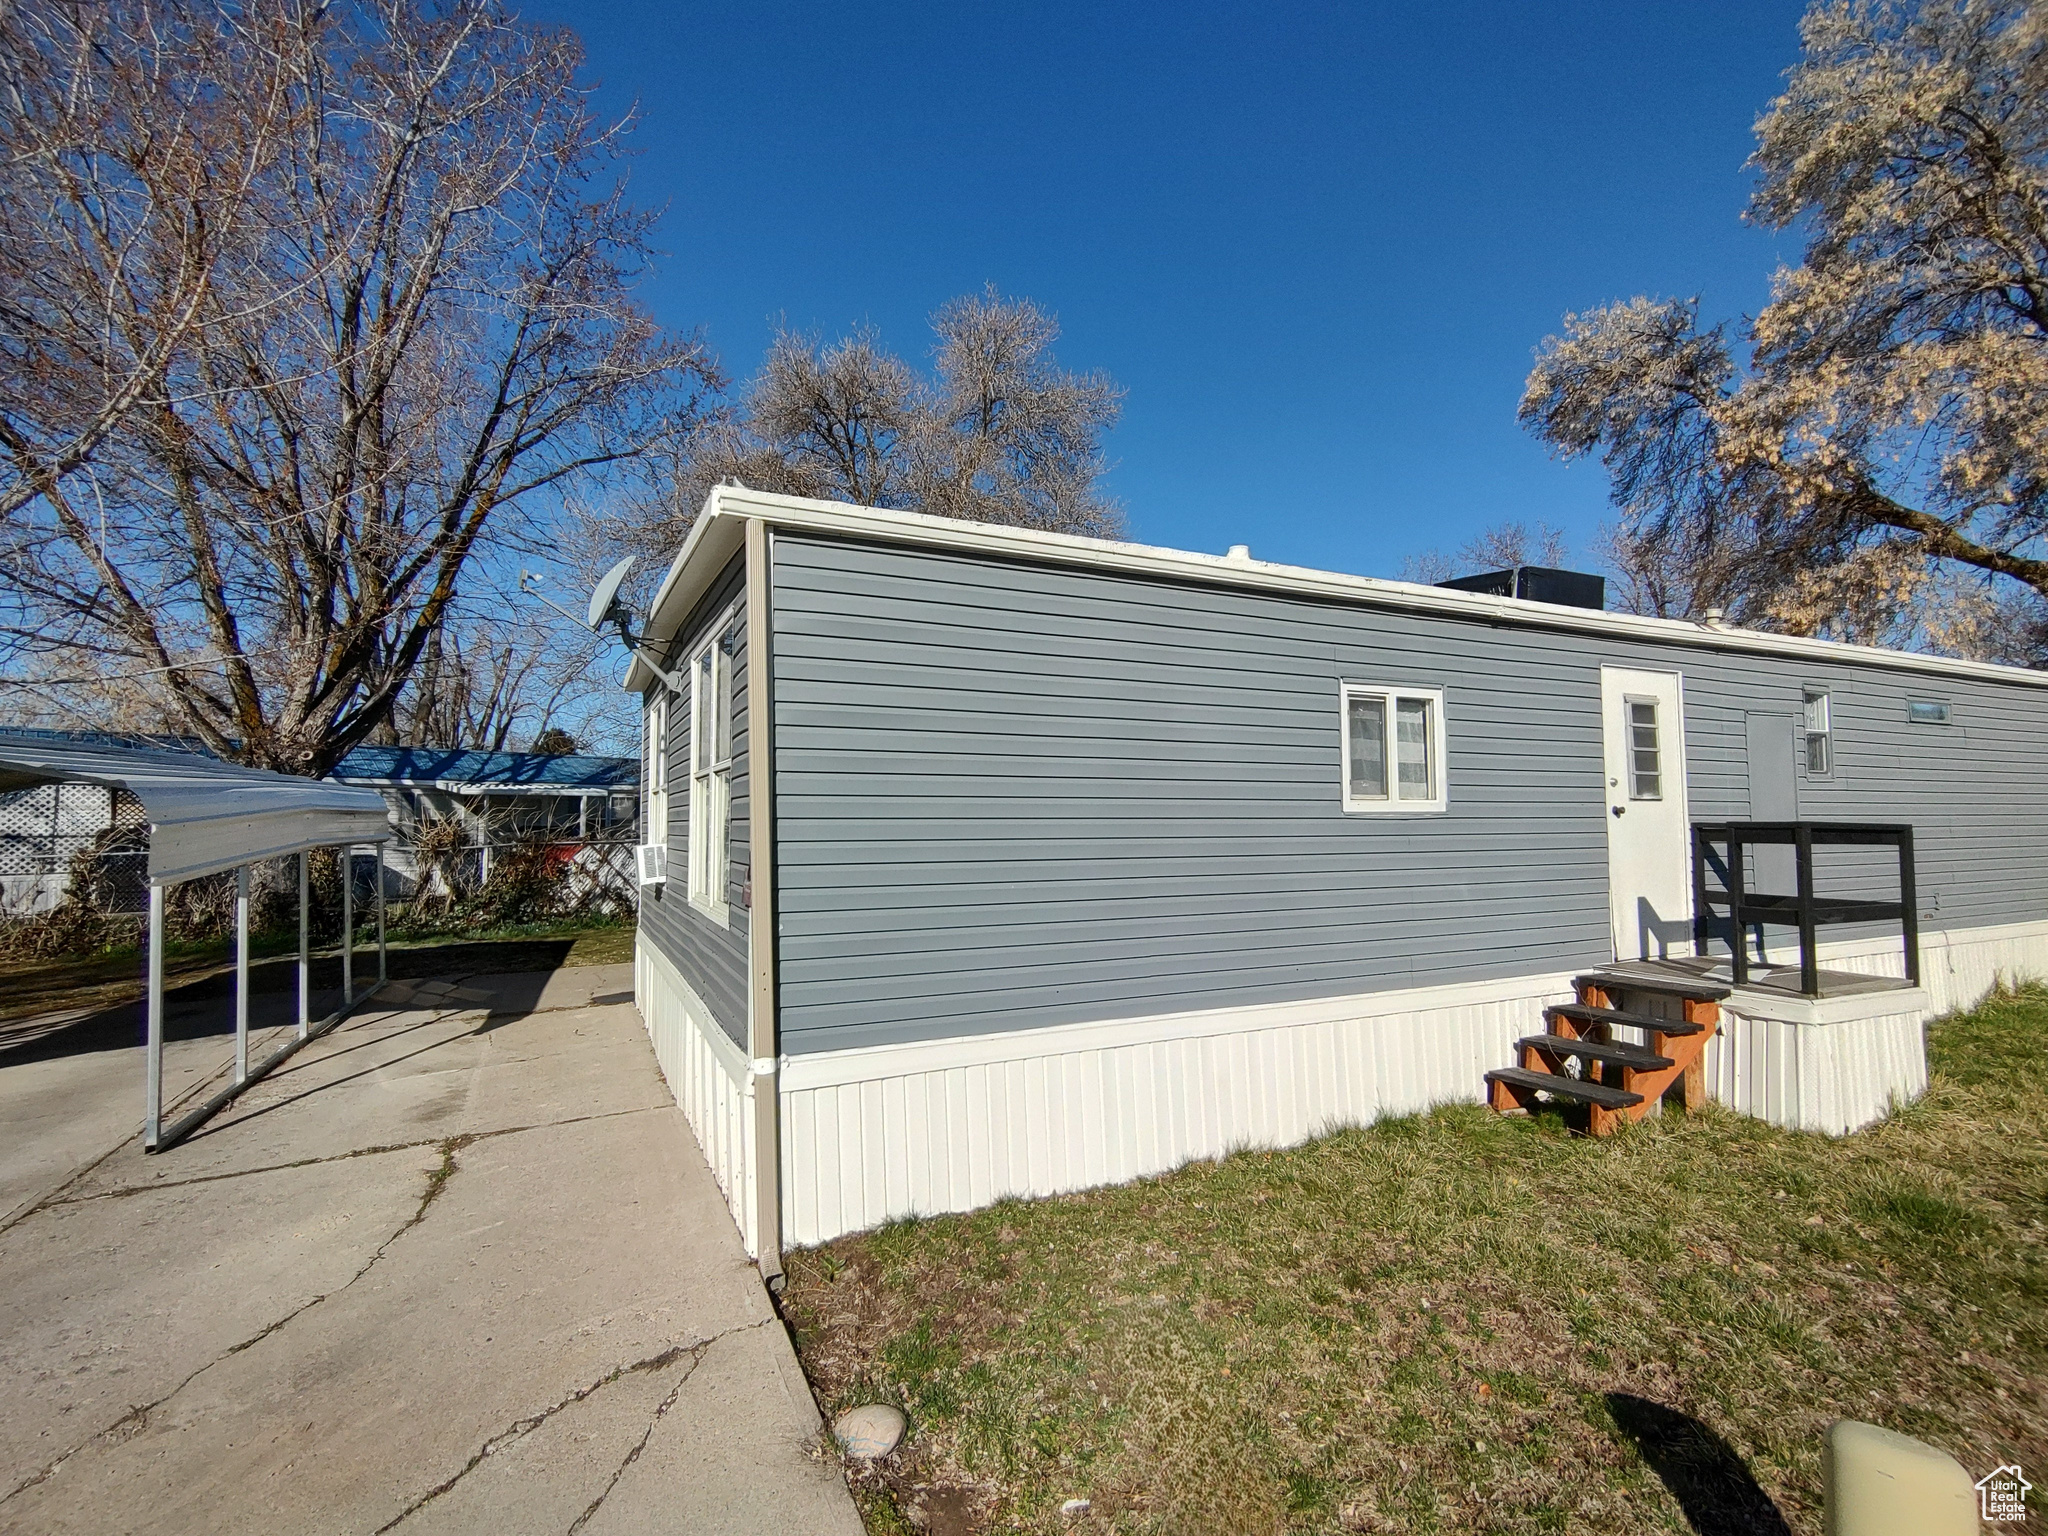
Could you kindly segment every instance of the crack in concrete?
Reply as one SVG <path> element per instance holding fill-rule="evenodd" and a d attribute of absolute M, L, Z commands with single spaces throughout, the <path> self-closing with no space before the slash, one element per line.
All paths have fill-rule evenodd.
<path fill-rule="evenodd" d="M 448 1137 L 429 1137 L 413 1141 L 378 1145 L 282 1163 L 117 1188 L 67 1197 L 51 1197 L 36 1209 L 47 1209 L 124 1198 L 262 1174 L 299 1169 L 358 1158 L 444 1145 Z M 466 1133 L 469 1142 L 670 1109 L 674 1106 L 660 1104 Z"/>
<path fill-rule="evenodd" d="M 461 1019 L 464 1015 L 481 1013 L 482 1017 L 476 1027 L 454 1038 L 475 1037 L 489 1032 L 494 1015 L 490 1009 L 454 1008 L 435 1010 L 431 1001 L 426 1008 L 400 1007 L 366 1011 L 350 1026 L 377 1021 L 388 1021 L 410 1012 L 428 1012 L 428 1017 L 401 1030 L 354 1041 L 339 1051 L 328 1052 L 317 1058 L 307 1055 L 303 1064 L 309 1065 L 313 1059 L 327 1060 L 376 1045 L 403 1033 L 440 1023 Z M 32 1199 L 0 1219 L 0 1233 L 4 1233 L 42 1211 L 56 1205 L 139 1192 L 148 1187 L 168 1188 L 176 1185 L 139 1186 L 128 1190 L 108 1191 L 98 1195 L 63 1199 L 64 1193 L 132 1142 L 136 1133 L 129 1132 L 113 1145 L 63 1178 L 43 1196 Z M 234 1065 L 231 1056 L 211 1071 L 204 1074 L 165 1103 L 162 1110 L 166 1116 L 216 1083 L 223 1081 Z M 502 1016 L 506 1021 L 560 1011 L 573 1011 L 579 1008 L 605 1006 L 587 1000 L 582 1003 L 567 1001 L 544 1008 L 535 1006 L 520 1012 L 508 1012 Z M 263 1026 L 251 1033 L 252 1048 L 260 1039 L 267 1040 L 290 1030 L 293 1026 L 287 1023 Z M 487 978 L 491 973 L 465 973 L 454 978 L 454 985 L 459 987 L 463 982 Z M 383 1150 L 398 1150 L 404 1147 L 435 1144 L 431 1139 L 423 1142 L 402 1144 L 387 1148 L 364 1149 L 364 1153 Z M 304 1166 L 329 1159 L 312 1159 L 305 1162 L 273 1165 L 282 1168 Z M 396 985 L 404 985 L 406 979 L 393 978 Z M 335 1038 L 340 1034 L 338 1029 L 325 1038 Z M 415 999 L 392 999 L 401 1003 Z M 540 1127 L 520 1127 L 512 1129 L 532 1129 Z M 229 1177 L 238 1175 L 217 1175 L 211 1177 Z M 569 1124 L 577 1121 L 551 1122 Z"/>
<path fill-rule="evenodd" d="M 25 1203 L 0 1222 L 0 1235 L 49 1207 L 117 1194 L 132 1193 L 151 1187 L 174 1187 L 169 1185 L 143 1186 L 65 1200 L 66 1192 L 136 1140 L 140 1127 L 125 1134 L 106 1150 L 61 1179 L 44 1194 Z M 224 1083 L 235 1063 L 232 1054 L 211 1071 L 202 1075 L 163 1103 L 162 1116 L 168 1124 L 177 1110 L 215 1085 Z M 288 1024 L 267 1026 L 251 1032 L 252 1059 L 257 1053 L 257 1047 L 274 1043 L 294 1027 Z M 320 1059 L 324 1060 L 360 1047 L 354 1044 L 342 1051 Z M 285 1068 L 285 1074 L 298 1069 L 296 1065 Z M 333 1039 L 335 1031 L 322 1039 Z M 312 1058 L 301 1056 L 309 1065 Z"/>
<path fill-rule="evenodd" d="M 125 1438 L 145 1431 L 151 1415 L 206 1372 L 262 1342 L 320 1303 L 340 1294 L 368 1274 L 403 1235 L 419 1225 L 458 1169 L 457 1154 L 480 1137 L 467 1134 L 438 1141 L 442 1154 L 441 1164 L 429 1173 L 427 1185 L 413 1214 L 382 1242 L 359 1269 L 333 1291 L 318 1294 L 192 1371 L 172 1389 L 148 1404 L 131 1406 L 118 1420 L 78 1443 L 0 1497 L 0 1506 L 54 1476 L 64 1463 L 93 1444 L 118 1436 Z"/>
<path fill-rule="evenodd" d="M 605 1486 L 569 1527 L 566 1536 L 575 1536 L 595 1515 L 614 1490 L 629 1468 L 638 1460 L 662 1419 L 679 1398 L 681 1393 L 715 1340 L 706 1342 L 695 1354 L 690 1365 L 655 1410 L 642 1434 L 610 1477 Z"/>
<path fill-rule="evenodd" d="M 386 1536 L 429 1504 L 447 1494 L 491 1456 L 540 1428 L 558 1413 L 588 1400 L 606 1387 L 629 1375 L 657 1372 L 687 1358 L 690 1363 L 651 1416 L 642 1435 L 615 1470 L 602 1491 L 569 1527 L 570 1536 L 583 1527 L 594 1515 L 643 1452 L 659 1422 L 673 1406 L 707 1352 L 721 1340 L 765 1324 L 766 1320 L 735 1327 L 689 1345 L 676 1345 L 650 1356 L 616 1367 L 603 1376 L 538 1411 L 518 1419 L 485 1441 L 459 1470 L 423 1494 L 375 1532 L 375 1536 Z"/>

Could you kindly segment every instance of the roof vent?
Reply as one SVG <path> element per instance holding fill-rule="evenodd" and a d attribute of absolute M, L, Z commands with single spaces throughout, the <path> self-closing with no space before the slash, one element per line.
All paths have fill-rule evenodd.
<path fill-rule="evenodd" d="M 1598 610 L 1604 609 L 1604 578 L 1597 575 L 1545 567 L 1519 566 L 1514 568 L 1438 582 L 1440 587 L 1462 591 Z"/>
<path fill-rule="evenodd" d="M 1226 558 L 1235 561 L 1248 563 L 1251 559 L 1249 546 L 1245 544 L 1236 544 L 1229 547 L 1226 554 Z"/>

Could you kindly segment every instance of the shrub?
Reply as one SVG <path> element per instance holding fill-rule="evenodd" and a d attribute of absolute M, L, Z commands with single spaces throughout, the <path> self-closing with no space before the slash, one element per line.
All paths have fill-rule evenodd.
<path fill-rule="evenodd" d="M 431 820 L 419 823 L 414 849 L 418 874 L 414 897 L 403 914 L 403 927 L 412 932 L 444 934 L 577 920 L 614 920 L 632 913 L 632 896 L 601 876 L 579 843 L 562 841 L 542 828 L 514 831 L 491 844 L 487 876 L 479 882 L 474 877 L 476 848 L 462 839 L 457 823 Z"/>
<path fill-rule="evenodd" d="M 133 941 L 135 926 L 132 916 L 122 914 L 110 855 L 133 851 L 135 829 L 118 825 L 103 829 L 70 859 L 65 894 L 54 907 L 39 913 L 10 916 L 0 921 L 0 955 L 17 960 L 42 960 L 68 955 L 89 955 Z"/>

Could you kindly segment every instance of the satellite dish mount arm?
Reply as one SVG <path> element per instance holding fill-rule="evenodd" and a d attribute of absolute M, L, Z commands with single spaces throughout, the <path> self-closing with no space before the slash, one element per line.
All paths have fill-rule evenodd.
<path fill-rule="evenodd" d="M 580 621 L 535 589 L 539 579 L 526 571 L 521 572 L 521 589 L 567 618 L 601 636 L 607 623 L 615 625 L 620 640 L 632 658 L 647 667 L 664 686 L 674 693 L 681 694 L 686 690 L 683 680 L 665 669 L 633 631 L 630 612 L 620 593 L 620 588 L 637 557 L 627 556 L 615 564 L 601 579 L 592 593 L 585 618 Z"/>

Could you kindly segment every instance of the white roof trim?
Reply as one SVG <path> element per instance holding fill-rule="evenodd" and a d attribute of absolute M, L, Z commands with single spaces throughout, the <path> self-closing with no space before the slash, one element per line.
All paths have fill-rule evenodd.
<path fill-rule="evenodd" d="M 319 847 L 384 841 L 391 837 L 385 800 L 375 790 L 247 768 L 191 753 L 119 747 L 25 736 L 0 731 L 0 790 L 45 783 L 90 783 L 134 792 L 150 820 L 149 877 L 152 883 L 173 884 L 244 864 Z"/>
<path fill-rule="evenodd" d="M 1659 644 L 1771 655 L 2048 688 L 2048 672 L 1678 620 L 1597 611 L 1278 564 L 779 495 L 724 485 L 713 489 L 652 603 L 645 640 L 659 655 L 698 600 L 742 546 L 745 520 L 757 517 L 774 528 L 1240 589 L 1308 596 L 1370 607 L 1508 626 L 1600 634 Z M 623 686 L 642 693 L 657 679 L 636 656 Z"/>

